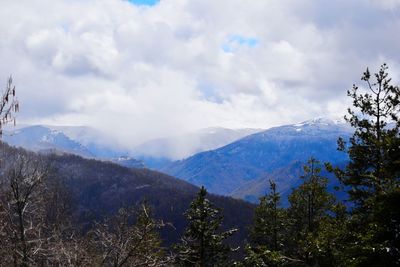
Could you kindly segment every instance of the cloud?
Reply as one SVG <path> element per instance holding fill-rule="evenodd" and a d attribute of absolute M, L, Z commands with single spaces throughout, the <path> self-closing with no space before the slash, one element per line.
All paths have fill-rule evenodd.
<path fill-rule="evenodd" d="M 400 7 L 400 1 L 398 0 L 370 0 L 371 2 L 381 8 L 389 10 L 393 10 Z"/>
<path fill-rule="evenodd" d="M 400 19 L 397 15 L 398 1 L 324 1 L 310 0 L 288 1 L 257 0 L 249 2 L 238 0 L 174 0 L 150 1 L 146 7 L 144 1 L 106 0 L 65 0 L 55 1 L 37 0 L 21 2 L 8 0 L 3 2 L 0 14 L 0 73 L 4 81 L 11 72 L 15 79 L 21 104 L 20 120 L 35 123 L 87 125 L 106 131 L 124 146 L 131 147 L 148 139 L 213 126 L 236 127 L 266 127 L 299 121 L 323 115 L 338 116 L 349 104 L 345 92 L 354 82 L 358 83 L 361 74 L 367 66 L 376 70 L 385 60 L 393 69 L 394 77 L 400 65 L 399 45 Z"/>

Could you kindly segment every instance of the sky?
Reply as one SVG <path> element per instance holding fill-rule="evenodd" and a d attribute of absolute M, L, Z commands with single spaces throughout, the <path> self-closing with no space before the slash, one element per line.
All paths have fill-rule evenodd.
<path fill-rule="evenodd" d="M 362 85 L 360 78 L 367 65 L 373 71 L 386 61 L 394 82 L 400 81 L 400 0 L 226 0 L 20 0 L 3 0 L 0 12 L 0 81 L 5 85 L 8 75 L 13 74 L 21 109 L 17 122 L 30 124 L 79 125 L 91 126 L 106 132 L 121 144 L 130 147 L 149 139 L 215 126 L 234 128 L 263 128 L 302 121 L 316 117 L 341 117 L 351 103 L 345 92 L 355 83 Z"/>

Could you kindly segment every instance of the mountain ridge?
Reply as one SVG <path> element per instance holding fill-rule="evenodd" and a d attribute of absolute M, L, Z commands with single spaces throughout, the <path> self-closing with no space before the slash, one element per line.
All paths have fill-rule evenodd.
<path fill-rule="evenodd" d="M 109 160 L 127 166 L 139 167 L 139 166 L 157 169 L 173 161 L 172 159 L 176 153 L 180 154 L 179 158 L 192 155 L 200 151 L 217 148 L 240 138 L 246 135 L 261 130 L 259 129 L 230 129 L 219 127 L 214 127 L 202 129 L 190 133 L 169 137 L 150 140 L 138 146 L 134 149 L 124 149 L 111 145 L 105 134 L 87 126 L 64 126 L 42 125 L 22 125 L 15 128 L 7 127 L 4 141 L 12 145 L 21 147 L 38 152 L 47 152 L 51 151 L 59 153 L 70 153 L 79 155 L 84 157 L 105 160 Z M 121 161 L 121 157 L 127 158 Z M 137 160 L 137 165 L 133 160 Z M 130 163 L 126 162 L 129 158 Z"/>
<path fill-rule="evenodd" d="M 197 185 L 205 185 L 211 192 L 224 195 L 240 195 L 237 191 L 246 183 L 260 179 L 280 169 L 288 168 L 292 163 L 297 161 L 303 164 L 312 156 L 324 162 L 342 162 L 347 160 L 347 155 L 337 151 L 337 139 L 341 136 L 345 138 L 349 137 L 352 132 L 351 127 L 343 122 L 319 118 L 299 123 L 270 128 L 262 132 L 253 134 L 218 149 L 200 153 L 186 159 L 175 162 L 161 170 L 169 174 Z"/>

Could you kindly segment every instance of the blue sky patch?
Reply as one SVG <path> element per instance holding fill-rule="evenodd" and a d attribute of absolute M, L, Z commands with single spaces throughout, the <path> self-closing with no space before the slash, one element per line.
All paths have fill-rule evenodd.
<path fill-rule="evenodd" d="M 204 99 L 207 101 L 215 103 L 222 103 L 223 101 L 222 97 L 218 94 L 217 90 L 212 84 L 205 82 L 200 82 L 198 85 L 198 89 L 201 91 L 203 99 Z"/>
<path fill-rule="evenodd" d="M 247 37 L 240 35 L 231 35 L 223 45 L 222 48 L 225 52 L 234 52 L 235 48 L 238 48 L 238 46 L 242 46 L 249 47 L 251 48 L 256 46 L 259 42 L 257 38 L 251 37 Z"/>
<path fill-rule="evenodd" d="M 155 5 L 160 1 L 158 0 L 129 0 L 127 1 L 136 5 L 144 5 L 151 6 Z"/>

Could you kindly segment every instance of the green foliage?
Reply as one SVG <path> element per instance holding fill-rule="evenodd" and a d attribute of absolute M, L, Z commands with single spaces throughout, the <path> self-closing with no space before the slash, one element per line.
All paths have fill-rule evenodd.
<path fill-rule="evenodd" d="M 348 227 L 346 256 L 349 265 L 355 266 L 392 265 L 400 265 L 400 259 L 399 210 L 392 200 L 398 199 L 400 183 L 400 143 L 399 128 L 400 88 L 391 84 L 391 80 L 388 76 L 388 68 L 385 63 L 375 75 L 371 75 L 368 68 L 361 78 L 367 84 L 366 93 L 361 93 L 359 88 L 355 85 L 348 92 L 348 96 L 352 98 L 355 110 L 349 109 L 349 116 L 345 119 L 355 128 L 355 132 L 348 144 L 343 140 L 339 139 L 339 149 L 348 153 L 350 160 L 345 170 L 336 170 L 337 175 L 348 189 L 350 199 L 355 204 Z"/>
<path fill-rule="evenodd" d="M 333 195 L 327 191 L 327 178 L 321 176 L 321 163 L 312 157 L 304 167 L 304 175 L 300 177 L 302 181 L 301 185 L 293 191 L 289 197 L 290 207 L 286 210 L 279 208 L 279 194 L 276 190 L 275 184 L 271 181 L 271 189 L 268 195 L 260 199 L 260 203 L 255 210 L 254 224 L 251 230 L 251 235 L 254 246 L 246 246 L 246 255 L 243 261 L 242 266 L 340 266 L 343 247 L 344 229 L 347 219 L 346 210 L 343 204 L 337 203 Z"/>
<path fill-rule="evenodd" d="M 275 182 L 270 180 L 270 192 L 266 195 L 260 198 L 260 204 L 255 208 L 254 215 L 254 223 L 250 230 L 250 234 L 252 245 L 247 245 L 245 249 L 245 257 L 243 263 L 244 266 L 277 266 L 285 261 L 284 260 L 280 252 L 283 247 L 284 225 L 285 214 L 284 213 L 284 209 L 280 208 L 280 195 L 277 191 Z"/>
<path fill-rule="evenodd" d="M 259 245 L 254 247 L 247 245 L 245 249 L 246 255 L 241 266 L 248 267 L 253 267 L 276 266 L 282 266 L 286 263 L 291 262 L 287 258 L 282 255 L 280 251 L 273 251 L 269 250 L 266 246 Z"/>
<path fill-rule="evenodd" d="M 322 217 L 317 230 L 307 236 L 308 240 L 310 254 L 314 257 L 313 265 L 320 266 L 347 266 L 343 263 L 345 262 L 343 252 L 345 249 L 346 244 L 345 240 L 346 236 L 346 226 L 348 222 L 348 218 L 345 206 L 341 203 L 336 203 L 331 207 L 331 211 L 323 217 Z"/>
<path fill-rule="evenodd" d="M 348 92 L 348 96 L 352 98 L 355 110 L 349 109 L 349 117 L 345 117 L 348 122 L 355 128 L 355 132 L 348 145 L 342 140 L 339 141 L 339 148 L 349 154 L 350 161 L 345 171 L 338 174 L 344 184 L 351 187 L 350 194 L 351 200 L 355 201 L 359 208 L 368 209 L 371 207 L 370 198 L 390 191 L 399 186 L 400 167 L 399 136 L 399 131 L 400 123 L 398 115 L 400 107 L 400 88 L 390 84 L 391 80 L 388 76 L 387 70 L 388 68 L 384 63 L 379 71 L 374 76 L 376 80 L 372 81 L 371 75 L 368 69 L 364 73 L 362 79 L 367 85 L 368 91 L 364 94 L 359 92 L 359 88 L 355 85 Z M 393 124 L 388 125 L 389 121 Z"/>
<path fill-rule="evenodd" d="M 232 263 L 228 260 L 229 253 L 234 250 L 224 243 L 226 239 L 237 231 L 236 229 L 221 232 L 220 229 L 223 219 L 218 209 L 214 207 L 206 197 L 207 193 L 206 189 L 202 187 L 199 192 L 197 198 L 191 203 L 190 207 L 185 214 L 188 221 L 188 225 L 182 238 L 182 242 L 176 246 L 177 256 L 177 264 L 180 266 L 197 266 L 201 267 L 210 266 L 231 266 Z"/>
<path fill-rule="evenodd" d="M 283 245 L 282 242 L 284 226 L 284 210 L 279 207 L 280 195 L 276 189 L 276 184 L 272 181 L 270 181 L 270 193 L 265 196 L 260 198 L 260 202 L 255 211 L 254 220 L 254 224 L 251 229 L 251 239 L 254 244 L 261 246 L 265 246 L 272 250 L 277 251 L 281 249 Z"/>
<path fill-rule="evenodd" d="M 318 229 L 321 219 L 326 216 L 327 212 L 330 211 L 334 202 L 334 198 L 332 194 L 328 193 L 327 188 L 328 179 L 320 176 L 321 169 L 321 165 L 319 161 L 313 158 L 312 157 L 304 167 L 304 175 L 300 178 L 304 181 L 298 188 L 294 189 L 289 198 L 290 205 L 289 212 L 291 217 L 299 228 L 300 232 L 303 231 L 313 232 L 315 228 Z"/>
<path fill-rule="evenodd" d="M 314 266 L 332 266 L 334 255 L 333 251 L 335 250 L 334 239 L 336 239 L 337 233 L 341 228 L 337 220 L 342 217 L 335 215 L 335 209 L 340 212 L 341 208 L 339 204 L 335 205 L 335 197 L 327 191 L 327 178 L 320 176 L 321 168 L 321 163 L 312 157 L 304 167 L 304 174 L 301 178 L 303 182 L 298 188 L 294 189 L 289 197 L 290 205 L 288 212 L 288 228 L 286 253 L 290 256 L 306 264 Z"/>

